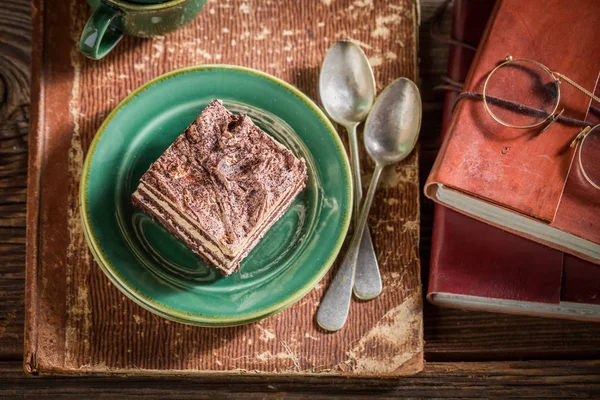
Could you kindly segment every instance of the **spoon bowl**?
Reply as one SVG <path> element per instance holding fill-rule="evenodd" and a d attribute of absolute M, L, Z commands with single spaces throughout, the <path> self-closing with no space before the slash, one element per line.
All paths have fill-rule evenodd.
<path fill-rule="evenodd" d="M 366 56 L 359 46 L 350 41 L 342 40 L 333 44 L 327 52 L 323 62 L 319 79 L 319 84 L 321 100 L 326 111 L 333 120 L 346 127 L 360 123 L 366 118 L 373 105 L 376 93 L 375 81 L 373 72 Z"/>
<path fill-rule="evenodd" d="M 416 144 L 421 123 L 422 107 L 419 90 L 415 83 L 405 78 L 399 78 L 387 87 L 379 96 L 366 121 L 364 136 L 366 150 L 375 161 L 383 166 L 398 163 L 408 156 L 412 151 Z"/>

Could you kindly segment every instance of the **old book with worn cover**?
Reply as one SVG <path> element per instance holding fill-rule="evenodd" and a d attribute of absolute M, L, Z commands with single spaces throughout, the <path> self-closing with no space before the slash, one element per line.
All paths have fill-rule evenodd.
<path fill-rule="evenodd" d="M 442 306 L 511 313 L 581 319 L 600 320 L 600 267 L 570 255 L 510 233 L 449 209 L 442 205 L 435 204 L 433 234 L 427 298 L 431 303 Z M 494 4 L 494 0 L 455 0 L 452 33 L 452 39 L 473 46 L 478 44 Z M 463 82 L 476 52 L 469 48 L 451 45 L 449 56 L 448 76 L 454 81 Z M 445 98 L 442 136 L 450 122 L 453 105 L 457 96 L 457 92 L 448 92 Z"/>
<path fill-rule="evenodd" d="M 600 321 L 600 266 L 510 233 L 476 220 L 440 205 L 435 210 L 431 260 L 427 296 L 428 300 L 435 305 L 467 309 L 560 318 Z"/>
<path fill-rule="evenodd" d="M 574 156 L 576 150 L 568 147 L 581 128 L 557 123 L 542 134 L 533 130 L 522 130 L 506 127 L 496 122 L 486 111 L 481 100 L 462 100 L 457 106 L 454 118 L 426 185 L 427 196 L 454 209 L 504 229 L 596 263 L 600 263 L 600 198 L 597 191 L 583 178 Z M 600 42 L 595 39 L 595 27 L 600 21 L 600 8 L 594 0 L 582 0 L 577 2 L 534 0 L 525 2 L 518 0 L 498 0 L 496 10 L 485 32 L 465 85 L 465 90 L 480 93 L 489 72 L 508 56 L 533 59 L 567 76 L 592 91 L 596 88 L 600 69 L 600 59 L 593 57 L 585 63 L 579 61 L 600 51 Z M 561 86 L 561 107 L 569 117 L 583 120 L 587 118 L 591 100 L 584 94 L 564 82 Z"/>
<path fill-rule="evenodd" d="M 90 11 L 84 0 L 35 0 L 33 10 L 33 79 L 28 210 L 25 356 L 24 369 L 33 374 L 119 373 L 124 374 L 319 374 L 362 376 L 387 376 L 414 374 L 423 368 L 423 337 L 419 250 L 419 191 L 416 152 L 395 169 L 387 171 L 369 220 L 382 270 L 384 293 L 373 302 L 354 301 L 346 328 L 334 334 L 318 329 L 313 317 L 336 266 L 312 292 L 287 310 L 254 324 L 231 328 L 198 328 L 165 320 L 136 305 L 111 285 L 94 261 L 85 243 L 79 215 L 78 190 L 83 160 L 94 134 L 110 111 L 130 92 L 147 81 L 173 69 L 204 63 L 228 63 L 256 68 L 286 80 L 317 101 L 318 72 L 326 50 L 336 39 L 351 38 L 360 43 L 373 63 L 378 91 L 401 75 L 417 80 L 417 3 L 411 0 L 360 2 L 341 0 L 329 2 L 289 2 L 284 8 L 270 1 L 208 1 L 199 16 L 189 25 L 172 34 L 150 40 L 127 37 L 103 61 L 88 60 L 77 50 L 79 36 Z M 372 168 L 363 152 L 365 176 Z"/>

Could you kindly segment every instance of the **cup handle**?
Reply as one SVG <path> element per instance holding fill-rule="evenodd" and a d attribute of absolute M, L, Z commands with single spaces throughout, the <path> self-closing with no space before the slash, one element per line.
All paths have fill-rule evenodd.
<path fill-rule="evenodd" d="M 116 45 L 121 39 L 123 35 L 123 19 L 120 11 L 101 3 L 88 20 L 83 30 L 79 45 L 80 51 L 90 58 L 97 60 L 102 58 L 108 54 Z"/>

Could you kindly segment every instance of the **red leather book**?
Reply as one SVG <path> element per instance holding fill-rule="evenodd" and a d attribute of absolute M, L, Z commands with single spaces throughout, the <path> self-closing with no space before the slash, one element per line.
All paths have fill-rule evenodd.
<path fill-rule="evenodd" d="M 427 299 L 435 305 L 490 311 L 593 320 L 600 320 L 600 266 L 507 232 L 437 204 L 434 213 L 432 249 Z M 493 8 L 494 0 L 454 0 L 452 39 L 477 47 Z M 476 52 L 464 47 L 450 45 L 448 76 L 455 81 L 463 82 Z M 451 120 L 456 93 L 448 92 L 445 99 L 442 132 L 443 136 Z"/>
<path fill-rule="evenodd" d="M 453 119 L 425 187 L 426 195 L 438 202 L 493 225 L 596 263 L 600 264 L 600 198 L 598 190 L 585 180 L 575 157 L 577 149 L 568 147 L 582 127 L 557 122 L 541 135 L 541 126 L 526 131 L 502 125 L 487 112 L 482 100 L 463 100 L 458 103 Z M 589 55 L 600 53 L 600 41 L 596 39 L 597 27 L 600 22 L 600 9 L 597 0 L 498 0 L 483 36 L 465 84 L 466 91 L 482 93 L 487 76 L 509 55 L 535 60 L 568 76 L 590 92 L 596 90 L 600 69 L 600 58 Z M 564 116 L 580 120 L 589 118 L 590 98 L 563 79 L 560 89 L 560 108 L 565 110 Z M 529 75 L 514 73 L 495 87 L 501 97 L 523 84 L 514 78 Z M 525 101 L 535 101 L 533 88 Z"/>

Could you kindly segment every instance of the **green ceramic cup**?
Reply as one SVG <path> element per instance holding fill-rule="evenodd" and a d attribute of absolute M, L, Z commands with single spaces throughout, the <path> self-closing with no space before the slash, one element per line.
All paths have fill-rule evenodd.
<path fill-rule="evenodd" d="M 81 51 L 87 56 L 93 59 L 100 59 L 107 55 L 116 45 L 124 34 L 140 37 L 152 37 L 169 33 L 176 30 L 194 19 L 204 5 L 207 0 L 142 0 L 144 4 L 120 0 L 88 0 L 94 11 L 87 22 L 82 33 L 79 46 Z"/>

